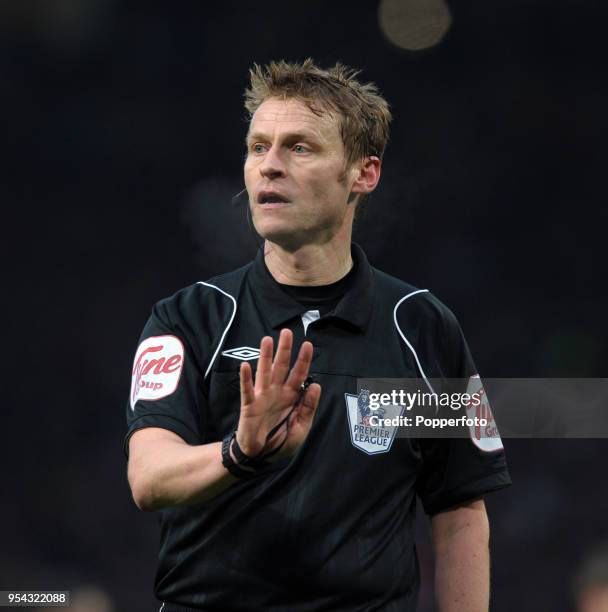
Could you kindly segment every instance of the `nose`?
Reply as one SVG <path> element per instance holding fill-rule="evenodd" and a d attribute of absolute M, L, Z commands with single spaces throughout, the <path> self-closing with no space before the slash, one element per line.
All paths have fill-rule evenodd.
<path fill-rule="evenodd" d="M 281 178 L 286 176 L 286 167 L 276 147 L 272 146 L 268 151 L 259 167 L 260 173 L 264 178 L 271 179 Z"/>

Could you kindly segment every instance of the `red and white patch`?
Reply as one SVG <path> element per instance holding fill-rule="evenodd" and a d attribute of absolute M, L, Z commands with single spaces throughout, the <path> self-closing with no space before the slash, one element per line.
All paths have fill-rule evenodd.
<path fill-rule="evenodd" d="M 139 345 L 134 359 L 130 397 L 130 404 L 133 411 L 137 400 L 155 401 L 171 394 L 177 389 L 184 362 L 184 352 L 183 345 L 180 339 L 171 335 L 149 337 Z"/>
<path fill-rule="evenodd" d="M 477 418 L 487 420 L 486 426 L 474 425 L 469 426 L 469 431 L 472 442 L 482 451 L 489 452 L 500 450 L 503 446 L 495 420 L 486 394 L 480 376 L 477 374 L 470 377 L 467 389 L 467 394 L 473 398 L 478 397 L 479 401 L 470 401 L 466 408 L 467 417 L 471 419 Z"/>

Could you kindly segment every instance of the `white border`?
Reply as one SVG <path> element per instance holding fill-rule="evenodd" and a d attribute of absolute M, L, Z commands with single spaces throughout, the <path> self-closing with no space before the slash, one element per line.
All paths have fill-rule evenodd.
<path fill-rule="evenodd" d="M 234 309 L 231 317 L 222 335 L 215 352 L 207 369 L 204 375 L 204 380 L 209 373 L 216 358 L 223 344 L 225 337 L 231 326 L 235 317 L 237 309 L 237 304 L 235 298 L 223 290 L 216 286 L 209 283 L 203 281 L 199 281 L 198 283 L 206 286 L 215 289 L 226 296 L 232 300 L 233 305 Z"/>
<path fill-rule="evenodd" d="M 412 292 L 400 299 L 395 306 L 393 314 L 394 323 L 401 337 L 412 353 L 414 357 L 419 370 L 427 386 L 432 393 L 435 394 L 435 392 L 427 378 L 420 363 L 419 359 L 415 350 L 411 344 L 404 335 L 399 326 L 397 320 L 397 309 L 404 301 L 413 296 L 420 293 L 429 292 L 429 289 L 421 289 Z"/>

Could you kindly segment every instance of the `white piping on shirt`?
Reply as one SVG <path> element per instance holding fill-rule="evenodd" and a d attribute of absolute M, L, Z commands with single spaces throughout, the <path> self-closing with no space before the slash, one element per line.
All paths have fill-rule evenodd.
<path fill-rule="evenodd" d="M 198 283 L 215 289 L 226 296 L 232 300 L 233 306 L 233 312 L 231 317 L 222 335 L 215 352 L 204 375 L 204 380 L 209 373 L 216 358 L 224 341 L 225 337 L 231 326 L 235 317 L 237 309 L 237 304 L 235 298 L 223 290 L 216 286 L 206 282 L 200 281 Z"/>
<path fill-rule="evenodd" d="M 415 350 L 411 344 L 404 335 L 397 322 L 397 310 L 402 303 L 409 298 L 419 293 L 428 292 L 428 289 L 421 289 L 412 292 L 400 299 L 395 306 L 393 316 L 395 325 L 401 337 L 412 353 L 414 357 L 419 370 L 425 382 L 431 393 L 435 394 L 435 392 L 427 378 L 427 377 L 420 363 L 419 359 Z"/>

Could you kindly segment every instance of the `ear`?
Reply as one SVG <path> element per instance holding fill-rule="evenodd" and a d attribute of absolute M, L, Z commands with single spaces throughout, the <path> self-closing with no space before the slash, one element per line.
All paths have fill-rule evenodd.
<path fill-rule="evenodd" d="M 367 194 L 372 192 L 376 187 L 380 179 L 381 171 L 381 160 L 375 156 L 370 156 L 365 158 L 359 163 L 354 165 L 351 171 L 354 175 L 354 180 L 351 189 L 351 193 L 356 194 Z"/>

